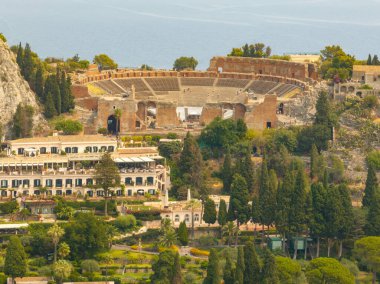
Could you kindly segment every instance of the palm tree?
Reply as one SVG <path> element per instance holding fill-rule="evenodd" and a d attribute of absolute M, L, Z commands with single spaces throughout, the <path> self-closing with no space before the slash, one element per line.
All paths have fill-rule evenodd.
<path fill-rule="evenodd" d="M 117 108 L 114 111 L 114 115 L 116 119 L 116 136 L 118 136 L 119 129 L 120 125 L 120 120 L 122 113 L 121 109 Z"/>
<path fill-rule="evenodd" d="M 185 209 L 189 209 L 191 210 L 191 214 L 192 230 L 192 240 L 194 240 L 194 212 L 195 210 L 200 208 L 201 207 L 201 203 L 197 200 L 195 199 L 191 199 L 187 204 L 185 208 Z M 201 218 L 202 220 L 202 215 Z"/>
<path fill-rule="evenodd" d="M 61 237 L 63 236 L 65 232 L 63 228 L 61 228 L 57 223 L 53 223 L 55 224 L 49 229 L 47 233 L 50 238 L 51 236 L 52 241 L 54 245 L 54 264 L 57 260 L 57 246 Z"/>
<path fill-rule="evenodd" d="M 175 244 L 177 240 L 177 234 L 172 226 L 172 223 L 170 219 L 166 218 L 165 218 L 161 220 L 161 227 L 160 229 L 161 235 L 158 241 L 159 245 L 165 247 L 169 247 Z"/>
<path fill-rule="evenodd" d="M 234 235 L 235 236 L 239 235 L 240 231 L 238 226 L 236 226 L 234 222 L 230 221 L 222 228 L 223 235 L 227 235 L 228 237 L 228 245 L 229 247 L 231 243 L 231 239 Z"/>

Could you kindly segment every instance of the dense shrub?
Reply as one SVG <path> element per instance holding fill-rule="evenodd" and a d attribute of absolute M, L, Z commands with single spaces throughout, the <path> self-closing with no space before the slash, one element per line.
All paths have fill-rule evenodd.
<path fill-rule="evenodd" d="M 5 202 L 0 204 L 0 212 L 3 214 L 9 214 L 17 212 L 19 208 L 17 201 L 8 201 L 10 202 Z"/>
<path fill-rule="evenodd" d="M 132 228 L 136 226 L 136 218 L 132 215 L 126 215 L 124 216 L 119 216 L 114 222 L 115 227 L 121 231 L 121 232 L 125 232 Z"/>
<path fill-rule="evenodd" d="M 64 119 L 57 122 L 56 121 L 55 128 L 56 130 L 61 131 L 66 135 L 71 135 L 80 133 L 83 129 L 83 128 L 82 124 L 78 121 L 73 120 L 69 119 Z"/>
<path fill-rule="evenodd" d="M 191 248 L 190 251 L 191 254 L 195 256 L 209 256 L 210 252 L 208 251 L 203 250 L 195 248 Z"/>

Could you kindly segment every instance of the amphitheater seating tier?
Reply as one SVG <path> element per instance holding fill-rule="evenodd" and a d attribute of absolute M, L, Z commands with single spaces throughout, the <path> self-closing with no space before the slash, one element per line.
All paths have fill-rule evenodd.
<path fill-rule="evenodd" d="M 250 90 L 251 90 L 255 93 L 260 94 L 266 94 L 278 85 L 281 83 L 269 81 L 257 80 L 258 81 L 253 81 L 252 84 L 249 85 L 247 89 Z"/>
<path fill-rule="evenodd" d="M 162 92 L 171 91 L 180 91 L 179 82 L 178 83 L 178 78 L 145 78 L 145 80 L 151 87 L 154 91 Z"/>
<path fill-rule="evenodd" d="M 140 92 L 149 91 L 149 89 L 146 85 L 141 78 L 131 78 L 127 79 L 115 79 L 115 83 L 116 82 L 125 89 L 130 89 L 134 84 L 135 90 L 136 92 Z"/>
<path fill-rule="evenodd" d="M 298 87 L 295 86 L 290 84 L 281 84 L 279 87 L 274 90 L 273 89 L 273 93 L 275 93 L 280 97 L 293 90 Z"/>
<path fill-rule="evenodd" d="M 100 81 L 94 82 L 95 85 L 101 88 L 110 94 L 118 94 L 125 93 L 125 91 L 115 84 L 113 81 L 109 80 L 104 80 Z"/>
<path fill-rule="evenodd" d="M 184 86 L 213 86 L 215 79 L 216 78 L 199 78 L 183 77 L 185 78 L 181 78 L 181 84 Z"/>
<path fill-rule="evenodd" d="M 241 79 L 223 78 L 219 78 L 216 84 L 217 87 L 223 87 L 240 88 L 244 88 L 250 81 L 251 80 L 245 79 Z"/>

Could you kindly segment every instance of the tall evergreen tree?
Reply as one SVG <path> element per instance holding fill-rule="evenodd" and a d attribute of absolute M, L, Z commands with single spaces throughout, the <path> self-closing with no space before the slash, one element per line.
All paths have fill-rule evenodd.
<path fill-rule="evenodd" d="M 259 283 L 268 284 L 279 284 L 280 282 L 278 276 L 275 258 L 273 254 L 267 249 L 265 249 L 264 252 L 264 263 L 262 271 L 262 281 Z"/>
<path fill-rule="evenodd" d="M 180 223 L 178 230 L 178 240 L 180 241 L 181 245 L 186 246 L 188 245 L 188 232 L 187 227 L 185 221 L 184 221 Z"/>
<path fill-rule="evenodd" d="M 256 196 L 254 196 L 252 200 L 251 217 L 252 222 L 254 222 L 256 224 L 260 223 L 261 219 L 261 215 L 260 208 L 259 198 Z M 255 232 L 256 230 L 256 225 L 255 227 Z"/>
<path fill-rule="evenodd" d="M 172 282 L 174 273 L 173 273 L 176 256 L 172 250 L 165 250 L 159 254 L 158 259 L 157 261 L 153 263 L 152 267 L 153 273 L 150 277 L 151 283 L 161 283 L 163 284 L 170 283 Z"/>
<path fill-rule="evenodd" d="M 244 178 L 246 182 L 248 187 L 248 191 L 251 192 L 253 191 L 254 177 L 253 164 L 251 158 L 251 154 L 250 149 L 246 149 L 246 150 L 243 157 L 237 160 L 235 172 L 239 174 Z"/>
<path fill-rule="evenodd" d="M 276 193 L 277 177 L 272 174 L 271 181 L 269 176 L 267 167 L 266 160 L 263 160 L 260 177 L 259 186 L 259 194 L 260 216 L 260 223 L 263 225 L 270 226 L 274 221 L 274 216 L 273 212 L 275 212 L 276 202 Z"/>
<path fill-rule="evenodd" d="M 43 71 L 41 66 L 38 66 L 35 76 L 34 84 L 34 88 L 37 95 L 40 101 L 42 102 L 45 100 L 43 99 L 44 89 L 43 91 L 44 86 Z"/>
<path fill-rule="evenodd" d="M 235 270 L 233 266 L 233 263 L 229 254 L 228 254 L 226 258 L 226 261 L 223 272 L 223 276 L 224 284 L 235 284 L 234 273 Z"/>
<path fill-rule="evenodd" d="M 244 279 L 243 283 L 246 284 L 259 284 L 260 282 L 260 270 L 261 270 L 259 261 L 253 243 L 249 242 L 244 246 Z"/>
<path fill-rule="evenodd" d="M 343 244 L 343 240 L 347 239 L 351 234 L 353 230 L 354 224 L 354 216 L 352 202 L 351 200 L 349 191 L 346 184 L 343 183 L 338 186 L 338 190 L 341 204 L 342 212 L 341 221 L 337 236 L 337 237 L 339 241 L 339 250 L 338 257 L 341 258 L 342 256 Z"/>
<path fill-rule="evenodd" d="M 311 179 L 317 177 L 318 167 L 318 161 L 319 155 L 318 150 L 315 144 L 313 144 L 311 149 L 310 160 L 310 175 Z"/>
<path fill-rule="evenodd" d="M 23 48 L 21 44 L 21 42 L 20 42 L 17 50 L 17 54 L 16 61 L 22 73 L 23 66 L 24 56 L 23 57 L 24 53 Z"/>
<path fill-rule="evenodd" d="M 24 77 L 26 81 L 30 82 L 31 77 L 33 72 L 34 64 L 32 56 L 32 54 L 30 46 L 27 42 L 25 46 L 24 53 L 22 67 L 22 74 Z"/>
<path fill-rule="evenodd" d="M 46 118 L 50 118 L 54 117 L 57 113 L 55 108 L 54 103 L 51 92 L 49 92 L 46 94 L 45 109 L 44 113 L 46 117 Z"/>
<path fill-rule="evenodd" d="M 380 189 L 378 188 L 374 193 L 369 207 L 367 216 L 366 217 L 366 223 L 364 227 L 364 228 L 366 235 L 371 236 L 380 236 Z"/>
<path fill-rule="evenodd" d="M 230 150 L 228 149 L 227 149 L 221 173 L 222 174 L 223 186 L 223 192 L 227 194 L 231 193 L 230 192 L 231 185 L 232 181 L 233 172 L 231 158 Z"/>
<path fill-rule="evenodd" d="M 25 276 L 27 269 L 27 257 L 23 246 L 20 240 L 17 236 L 11 236 L 9 242 L 6 252 L 4 264 L 4 273 L 12 277 L 12 281 L 16 277 L 21 277 Z"/>
<path fill-rule="evenodd" d="M 13 118 L 13 133 L 15 137 L 16 138 L 29 137 L 32 135 L 33 123 L 33 118 L 34 110 L 32 106 L 19 104 L 17 107 L 16 111 Z"/>
<path fill-rule="evenodd" d="M 372 58 L 370 53 L 368 56 L 367 63 L 367 65 L 372 65 Z"/>
<path fill-rule="evenodd" d="M 173 270 L 171 281 L 170 283 L 173 284 L 182 284 L 183 282 L 181 270 L 180 257 L 178 251 L 175 256 Z"/>
<path fill-rule="evenodd" d="M 222 228 L 227 222 L 227 207 L 226 203 L 224 199 L 221 199 L 219 204 L 218 219 L 218 223 Z"/>
<path fill-rule="evenodd" d="M 244 256 L 244 252 L 243 247 L 239 246 L 238 249 L 237 262 L 235 272 L 235 284 L 243 284 L 244 282 L 244 275 L 245 267 Z"/>
<path fill-rule="evenodd" d="M 368 168 L 366 183 L 364 191 L 364 194 L 362 202 L 362 206 L 365 207 L 369 207 L 373 198 L 374 192 L 375 192 L 377 187 L 378 187 L 378 183 L 375 169 L 373 165 L 374 164 L 369 163 Z"/>
<path fill-rule="evenodd" d="M 380 62 L 377 55 L 374 55 L 372 62 L 371 66 L 372 65 L 380 65 Z"/>
<path fill-rule="evenodd" d="M 320 248 L 320 239 L 325 231 L 326 222 L 325 217 L 325 208 L 326 204 L 327 192 L 325 188 L 321 182 L 316 184 L 312 184 L 311 188 L 312 200 L 312 212 L 310 226 L 310 234 L 317 239 L 316 257 L 319 258 Z"/>
<path fill-rule="evenodd" d="M 208 198 L 205 203 L 203 216 L 203 220 L 208 224 L 214 224 L 216 221 L 216 208 L 215 203 L 212 199 Z"/>
<path fill-rule="evenodd" d="M 203 284 L 219 284 L 220 282 L 219 269 L 219 257 L 216 249 L 211 249 L 210 252 L 208 264 L 207 269 L 207 275 L 203 282 Z"/>

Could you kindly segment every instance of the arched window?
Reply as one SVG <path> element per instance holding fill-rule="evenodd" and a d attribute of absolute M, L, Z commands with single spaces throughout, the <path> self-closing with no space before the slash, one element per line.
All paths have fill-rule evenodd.
<path fill-rule="evenodd" d="M 195 214 L 194 216 L 194 220 L 195 222 L 199 222 L 199 214 Z"/>
<path fill-rule="evenodd" d="M 175 216 L 175 222 L 180 222 L 180 218 L 178 214 L 176 215 Z"/>
<path fill-rule="evenodd" d="M 186 214 L 185 217 L 185 221 L 186 223 L 190 222 L 190 219 L 189 214 Z"/>

